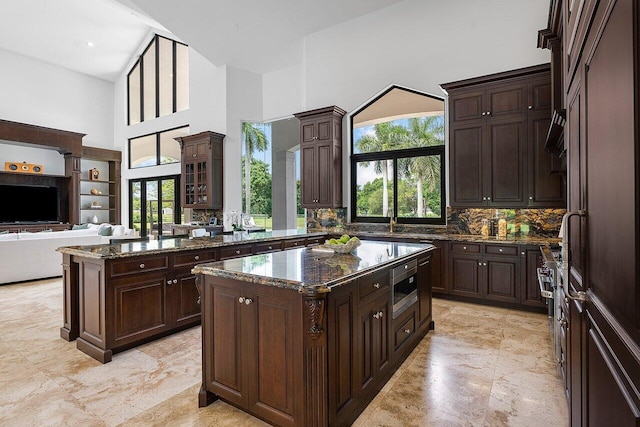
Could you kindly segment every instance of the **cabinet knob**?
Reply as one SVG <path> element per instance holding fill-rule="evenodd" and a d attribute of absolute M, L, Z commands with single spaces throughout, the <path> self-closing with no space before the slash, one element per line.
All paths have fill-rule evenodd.
<path fill-rule="evenodd" d="M 200 259 L 201 258 L 197 255 L 195 256 L 194 257 L 194 258 L 196 261 Z"/>
<path fill-rule="evenodd" d="M 248 305 L 252 303 L 254 301 L 250 298 L 245 298 L 245 304 Z"/>
<path fill-rule="evenodd" d="M 379 318 L 382 318 L 384 313 L 380 311 L 379 313 L 378 311 Z"/>
<path fill-rule="evenodd" d="M 404 331 L 405 333 L 410 334 L 411 332 L 411 330 L 409 329 L 404 329 Z"/>
<path fill-rule="evenodd" d="M 488 202 L 489 201 L 492 199 L 489 197 L 486 198 Z"/>
<path fill-rule="evenodd" d="M 379 313 L 377 312 L 373 314 L 373 318 L 378 319 L 379 319 Z"/>
<path fill-rule="evenodd" d="M 240 304 L 241 302 L 241 304 L 245 302 L 245 298 L 243 297 L 239 297 L 238 300 Z"/>
<path fill-rule="evenodd" d="M 195 158 L 196 156 L 197 158 L 197 154 L 196 154 L 191 155 Z"/>
<path fill-rule="evenodd" d="M 482 266 L 482 262 L 479 262 L 478 265 L 481 266 Z"/>
<path fill-rule="evenodd" d="M 373 287 L 377 289 L 381 288 L 380 287 L 380 283 L 377 282 L 373 284 Z"/>
<path fill-rule="evenodd" d="M 481 115 L 484 116 L 487 114 L 484 112 L 482 112 Z"/>
<path fill-rule="evenodd" d="M 268 249 L 271 250 L 272 250 L 272 246 L 268 246 Z"/>
<path fill-rule="evenodd" d="M 467 250 L 467 247 L 465 246 L 463 246 L 463 250 Z"/>
<path fill-rule="evenodd" d="M 529 200 L 533 200 L 533 197 L 531 196 L 530 195 Z"/>
<path fill-rule="evenodd" d="M 177 284 L 178 280 L 177 279 L 173 279 L 172 283 L 175 284 Z"/>
<path fill-rule="evenodd" d="M 487 265 L 486 261 L 485 263 L 482 264 L 486 267 Z"/>
<path fill-rule="evenodd" d="M 145 265 L 146 264 L 142 263 L 139 265 L 140 269 L 144 269 L 145 267 Z"/>
<path fill-rule="evenodd" d="M 299 244 L 296 242 L 292 245 L 296 246 Z"/>
<path fill-rule="evenodd" d="M 485 197 L 483 197 L 483 201 L 486 201 L 488 199 Z"/>
<path fill-rule="evenodd" d="M 167 285 L 171 285 L 172 281 L 171 280 L 167 280 Z"/>
<path fill-rule="evenodd" d="M 523 255 L 524 257 L 525 253 L 524 250 L 523 252 L 522 250 L 521 255 Z"/>
<path fill-rule="evenodd" d="M 237 254 L 240 254 L 240 250 L 235 250 L 236 255 Z"/>
<path fill-rule="evenodd" d="M 490 115 L 491 115 L 491 112 L 489 111 L 485 114 Z"/>
<path fill-rule="evenodd" d="M 528 108 L 530 110 L 534 109 L 533 108 L 532 105 L 529 105 Z"/>
<path fill-rule="evenodd" d="M 503 249 L 501 248 L 500 247 L 499 252 L 503 252 Z"/>

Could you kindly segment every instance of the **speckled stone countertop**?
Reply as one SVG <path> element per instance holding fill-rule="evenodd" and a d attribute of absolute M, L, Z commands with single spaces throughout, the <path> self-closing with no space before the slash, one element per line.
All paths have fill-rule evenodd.
<path fill-rule="evenodd" d="M 59 247 L 56 251 L 66 254 L 91 258 L 106 259 L 112 259 L 136 256 L 158 254 L 188 250 L 205 249 L 243 244 L 281 240 L 296 238 L 327 236 L 325 232 L 312 233 L 301 230 L 279 230 L 281 231 L 260 232 L 237 235 L 218 235 L 210 237 L 190 238 L 181 238 L 161 240 L 122 242 L 107 244 Z"/>
<path fill-rule="evenodd" d="M 329 292 L 332 288 L 364 274 L 408 257 L 433 250 L 434 246 L 429 244 L 368 241 L 362 241 L 362 245 L 349 254 L 339 254 L 321 247 L 309 247 L 251 256 L 197 265 L 192 271 L 194 273 L 235 279 L 253 283 L 289 289 L 304 293 L 314 293 Z"/>
<path fill-rule="evenodd" d="M 472 242 L 485 243 L 498 243 L 515 244 L 538 245 L 546 245 L 552 243 L 558 243 L 562 239 L 556 238 L 533 236 L 508 236 L 504 239 L 499 239 L 495 237 L 487 237 L 480 235 L 446 234 L 448 233 L 438 234 L 408 233 L 369 232 L 359 232 L 354 234 L 363 239 L 390 238 L 402 238 L 420 240 L 428 243 L 435 240 L 446 240 Z"/>

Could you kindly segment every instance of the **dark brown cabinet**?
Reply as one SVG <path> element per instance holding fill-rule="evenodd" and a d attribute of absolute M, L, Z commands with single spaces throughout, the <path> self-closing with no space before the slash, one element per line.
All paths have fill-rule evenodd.
<path fill-rule="evenodd" d="M 385 292 L 375 292 L 373 297 L 359 303 L 358 310 L 357 357 L 359 394 L 374 393 L 369 390 L 374 388 L 390 361 L 390 345 L 389 334 L 391 314 L 389 293 Z"/>
<path fill-rule="evenodd" d="M 554 207 L 564 204 L 564 194 L 562 178 L 550 174 L 553 157 L 542 152 L 549 123 L 551 101 L 549 69 L 548 64 L 441 85 L 449 95 L 451 207 Z M 547 127 L 541 134 L 541 126 Z"/>
<path fill-rule="evenodd" d="M 523 246 L 521 249 L 521 258 L 522 262 L 521 267 L 521 294 L 520 303 L 527 306 L 538 307 L 546 307 L 546 299 L 541 296 L 540 289 L 537 278 L 537 268 L 542 267 L 542 255 L 539 247 L 535 246 Z"/>
<path fill-rule="evenodd" d="M 567 153 L 568 210 L 572 213 L 566 224 L 568 253 L 565 279 L 566 303 L 566 359 L 561 362 L 565 373 L 572 426 L 600 425 L 637 426 L 640 422 L 640 397 L 639 319 L 640 273 L 638 266 L 640 237 L 638 171 L 640 167 L 638 144 L 640 86 L 638 82 L 638 64 L 640 48 L 638 2 L 630 0 L 606 1 L 554 1 L 550 5 L 549 27 L 541 32 L 554 51 L 563 52 L 559 57 L 565 98 L 566 118 L 563 137 Z"/>
<path fill-rule="evenodd" d="M 297 356 L 302 352 L 302 345 L 298 337 L 302 335 L 302 328 L 298 316 L 302 309 L 300 297 L 294 292 L 279 292 L 270 287 L 220 280 L 204 289 L 210 295 L 204 299 L 212 304 L 204 309 L 203 333 L 211 337 L 214 346 L 205 365 L 204 380 L 208 390 L 229 401 L 247 408 L 253 413 L 266 418 L 279 425 L 292 425 L 300 423 L 303 400 L 298 397 L 303 395 L 302 379 L 293 373 L 301 370 L 301 361 Z"/>
<path fill-rule="evenodd" d="M 438 249 L 431 252 L 426 256 L 418 259 L 417 272 L 417 277 L 419 278 L 417 286 L 418 296 L 418 305 L 417 309 L 418 317 L 418 322 L 422 324 L 426 320 L 431 318 L 432 310 L 432 285 L 435 274 L 433 271 L 435 269 L 440 270 L 440 265 L 436 265 L 440 262 L 440 250 Z M 435 256 L 437 253 L 437 259 Z"/>
<path fill-rule="evenodd" d="M 480 285 L 480 269 L 482 265 L 481 244 L 456 242 L 451 242 L 449 248 L 449 268 L 448 275 L 450 280 L 449 289 L 451 294 L 468 297 L 475 297 L 479 298 L 483 295 Z"/>
<path fill-rule="evenodd" d="M 182 206 L 187 208 L 210 209 L 221 209 L 223 202 L 223 140 L 225 135 L 209 131 L 187 136 L 175 138 L 181 143 L 182 157 Z"/>
<path fill-rule="evenodd" d="M 343 206 L 342 191 L 342 118 L 346 112 L 335 106 L 294 114 L 300 120 L 301 162 L 301 205 L 306 208 L 335 208 Z"/>

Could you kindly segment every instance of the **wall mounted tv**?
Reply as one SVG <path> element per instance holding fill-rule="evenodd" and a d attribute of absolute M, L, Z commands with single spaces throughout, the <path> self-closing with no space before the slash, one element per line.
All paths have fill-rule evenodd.
<path fill-rule="evenodd" d="M 31 222 L 59 222 L 60 218 L 60 213 L 59 192 L 57 187 L 47 186 L 17 185 L 6 185 L 2 184 L 0 187 L 0 223 Z"/>

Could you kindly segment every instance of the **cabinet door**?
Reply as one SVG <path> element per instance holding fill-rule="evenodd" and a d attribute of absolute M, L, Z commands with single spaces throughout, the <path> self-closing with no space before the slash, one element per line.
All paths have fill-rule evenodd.
<path fill-rule="evenodd" d="M 433 244 L 437 249 L 432 252 L 431 271 L 431 286 L 432 292 L 443 293 L 448 293 L 447 283 L 445 275 L 446 273 L 446 257 L 445 253 L 447 246 L 447 242 L 439 241 L 434 241 Z"/>
<path fill-rule="evenodd" d="M 499 84 L 489 86 L 486 92 L 486 115 L 487 119 L 494 119 L 512 115 L 521 115 L 526 114 L 528 97 L 527 94 L 527 89 L 525 85 L 521 84 L 503 85 Z"/>
<path fill-rule="evenodd" d="M 317 131 L 316 124 L 315 120 L 300 120 L 301 134 L 301 143 L 312 143 L 316 142 Z"/>
<path fill-rule="evenodd" d="M 418 321 L 420 325 L 426 320 L 431 318 L 432 291 L 431 282 L 435 259 L 433 256 L 434 253 L 440 251 L 436 250 L 422 258 L 418 259 L 417 280 L 418 304 Z"/>
<path fill-rule="evenodd" d="M 537 279 L 537 268 L 542 267 L 542 255 L 539 247 L 524 247 L 521 251 L 522 266 L 521 264 L 520 300 L 521 304 L 536 307 L 546 307 L 546 299 L 540 296 L 540 290 Z M 548 303 L 554 303 L 550 299 Z"/>
<path fill-rule="evenodd" d="M 455 295 L 477 297 L 481 297 L 481 290 L 479 286 L 479 269 L 482 263 L 480 257 L 473 257 L 450 254 L 450 269 L 449 273 L 450 281 L 450 293 Z"/>
<path fill-rule="evenodd" d="M 316 207 L 316 199 L 318 199 L 317 190 L 317 181 L 318 177 L 316 172 L 318 159 L 317 158 L 317 144 L 310 144 L 308 145 L 303 145 L 301 149 L 301 204 L 303 207 L 314 208 Z"/>
<path fill-rule="evenodd" d="M 243 350 L 247 369 L 249 397 L 249 409 L 258 416 L 262 416 L 278 425 L 296 425 L 302 401 L 301 379 L 302 367 L 302 326 L 300 296 L 294 292 L 279 292 L 267 287 L 250 285 L 246 288 L 250 299 L 245 300 L 242 316 L 251 322 L 243 323 L 243 334 L 247 339 L 247 345 Z M 251 301 L 248 305 L 245 301 Z"/>
<path fill-rule="evenodd" d="M 109 316 L 114 323 L 113 328 L 113 344 L 108 347 L 114 349 L 154 335 L 162 333 L 170 329 L 170 311 L 168 307 L 166 283 L 168 279 L 165 273 L 147 273 L 115 280 L 107 287 L 109 295 L 107 309 L 113 311 L 113 316 Z"/>
<path fill-rule="evenodd" d="M 484 91 L 475 91 L 471 92 L 451 95 L 449 99 L 450 120 L 452 125 L 463 123 L 469 121 L 483 119 L 486 114 L 484 103 Z"/>
<path fill-rule="evenodd" d="M 204 300 L 208 303 L 203 308 L 203 335 L 208 348 L 202 350 L 209 356 L 205 363 L 204 379 L 207 390 L 216 394 L 237 405 L 247 407 L 249 401 L 248 396 L 246 357 L 246 351 L 243 347 L 243 340 L 247 332 L 244 324 L 248 322 L 242 316 L 245 305 L 239 302 L 242 292 L 242 286 L 225 286 L 221 284 L 213 285 L 211 279 L 207 277 L 205 288 L 206 294 Z"/>
<path fill-rule="evenodd" d="M 364 395 L 374 389 L 376 381 L 380 374 L 387 366 L 390 360 L 389 342 L 390 302 L 389 295 L 381 295 L 380 297 L 359 306 L 358 311 L 358 366 L 359 370 L 358 381 L 360 389 L 359 395 Z"/>
<path fill-rule="evenodd" d="M 482 267 L 482 281 L 485 286 L 484 292 L 484 297 L 489 300 L 517 303 L 519 294 L 518 290 L 519 280 L 519 259 L 504 257 L 485 257 Z"/>
<path fill-rule="evenodd" d="M 172 327 L 179 327 L 198 324 L 200 321 L 200 313 L 199 294 L 195 284 L 195 276 L 187 272 L 176 276 L 169 286 L 168 298 L 172 313 L 171 317 L 172 321 Z"/>
<path fill-rule="evenodd" d="M 332 188 L 333 184 L 332 175 L 331 175 L 333 166 L 332 151 L 332 142 L 328 143 L 320 143 L 316 145 L 317 161 L 317 178 L 316 176 L 317 190 L 316 192 L 317 196 L 316 207 L 332 207 Z"/>
<path fill-rule="evenodd" d="M 486 145 L 484 161 L 485 190 L 488 206 L 505 207 L 526 207 L 525 190 L 525 182 L 527 175 L 527 143 L 526 122 L 523 116 L 518 116 L 499 120 L 492 120 L 487 124 Z"/>
<path fill-rule="evenodd" d="M 552 97 L 550 73 L 549 74 L 545 73 L 543 78 L 533 82 L 528 85 L 528 94 L 529 98 L 528 107 L 529 114 L 533 113 L 542 112 L 548 115 L 551 115 L 552 101 Z"/>
<path fill-rule="evenodd" d="M 529 174 L 528 205 L 531 207 L 566 207 L 565 194 L 565 184 L 562 175 L 553 172 L 555 168 L 554 160 L 557 156 L 545 150 L 546 138 L 551 119 L 547 113 L 531 114 L 528 119 L 529 147 Z"/>
<path fill-rule="evenodd" d="M 451 207 L 475 207 L 482 206 L 486 203 L 483 199 L 483 144 L 484 122 L 476 122 L 461 126 L 451 126 L 450 137 L 451 199 Z"/>
<path fill-rule="evenodd" d="M 328 340 L 328 359 L 329 415 L 330 426 L 340 424 L 337 420 L 347 416 L 357 402 L 357 376 L 360 372 L 359 358 L 356 354 L 356 325 L 357 309 L 356 296 L 353 291 L 354 285 L 346 284 L 331 292 L 328 299 L 327 314 L 328 336 L 333 338 Z"/>

